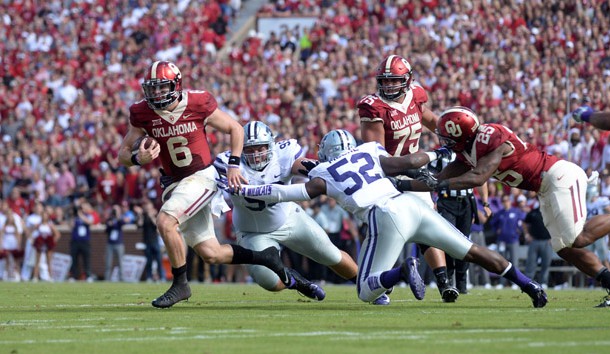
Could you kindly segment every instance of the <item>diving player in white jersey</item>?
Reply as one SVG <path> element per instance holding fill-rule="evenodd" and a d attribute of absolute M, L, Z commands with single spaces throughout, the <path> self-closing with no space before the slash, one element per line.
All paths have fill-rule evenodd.
<path fill-rule="evenodd" d="M 338 249 L 330 240 L 323 228 L 316 222 L 295 202 L 267 203 L 260 200 L 233 196 L 233 224 L 237 232 L 238 244 L 251 250 L 262 250 L 272 246 L 280 249 L 282 245 L 314 261 L 327 266 L 344 279 L 356 282 L 357 266 L 354 260 L 346 253 Z M 240 172 L 252 184 L 290 184 L 293 176 L 302 174 L 307 175 L 307 169 L 302 163 L 314 165 L 314 162 L 304 158 L 304 152 L 295 139 L 280 141 L 276 143 L 271 129 L 260 121 L 247 123 L 244 127 L 244 147 L 241 157 Z M 266 267 L 248 264 L 247 270 L 257 284 L 269 291 L 280 291 L 286 288 L 275 273 Z M 227 163 L 232 151 L 226 151 L 217 157 L 214 164 L 221 175 L 226 175 L 226 168 L 232 166 Z M 295 289 L 309 297 L 308 293 L 315 295 L 315 299 L 320 300 L 324 298 L 323 289 Z M 308 287 L 317 287 L 314 283 L 308 282 Z M 299 274 L 292 270 L 295 277 Z"/>
<path fill-rule="evenodd" d="M 404 174 L 406 169 L 419 167 L 439 157 L 435 152 L 416 153 L 398 157 L 390 157 L 382 146 L 374 141 L 356 147 L 355 140 L 348 131 L 334 130 L 324 136 L 320 144 L 318 156 L 321 163 L 309 172 L 310 179 L 307 183 L 284 186 L 279 185 L 245 186 L 230 191 L 241 196 L 267 202 L 276 202 L 308 200 L 324 194 L 336 199 L 339 205 L 368 224 L 369 231 L 358 259 L 358 296 L 362 301 L 371 302 L 402 280 L 408 279 L 408 268 L 403 265 L 396 268 L 391 268 L 399 256 L 403 246 L 408 242 L 417 242 L 441 249 L 454 258 L 478 264 L 489 271 L 499 274 L 518 285 L 532 300 L 534 307 L 544 307 L 547 302 L 546 294 L 541 286 L 523 274 L 499 254 L 488 249 L 474 244 L 434 210 L 424 205 L 421 199 L 408 193 L 400 193 L 386 176 Z"/>

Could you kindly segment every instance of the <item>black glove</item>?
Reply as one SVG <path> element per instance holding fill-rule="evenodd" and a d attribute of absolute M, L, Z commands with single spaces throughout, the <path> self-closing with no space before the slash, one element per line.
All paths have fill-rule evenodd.
<path fill-rule="evenodd" d="M 386 178 L 390 181 L 397 190 L 402 191 L 399 188 L 399 180 L 395 177 L 387 176 Z"/>
<path fill-rule="evenodd" d="M 303 159 L 305 160 L 301 160 L 301 165 L 305 168 L 303 169 L 299 169 L 298 172 L 304 176 L 308 176 L 309 172 L 314 168 L 320 163 L 318 160 L 313 160 Z"/>
<path fill-rule="evenodd" d="M 163 189 L 164 189 L 170 186 L 173 182 L 173 178 L 170 176 L 166 175 L 163 169 L 164 168 L 159 168 L 159 171 L 161 175 L 160 178 L 160 184 Z"/>
<path fill-rule="evenodd" d="M 424 182 L 427 186 L 433 190 L 435 190 L 439 187 L 439 182 L 433 174 L 427 169 L 420 169 L 422 170 L 418 170 L 418 174 L 413 178 L 419 181 Z"/>

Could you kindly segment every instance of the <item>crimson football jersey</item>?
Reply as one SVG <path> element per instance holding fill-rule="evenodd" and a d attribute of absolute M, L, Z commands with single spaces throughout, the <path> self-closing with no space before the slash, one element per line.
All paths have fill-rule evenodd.
<path fill-rule="evenodd" d="M 419 149 L 419 140 L 423 129 L 422 120 L 422 105 L 427 102 L 428 98 L 427 94 L 423 88 L 417 83 L 412 83 L 410 89 L 406 93 L 404 101 L 401 103 L 385 100 L 376 94 L 366 95 L 358 102 L 357 106 L 361 122 L 371 122 L 382 121 L 384 126 L 385 142 L 385 147 L 388 153 L 393 156 L 401 156 L 417 152 Z"/>
<path fill-rule="evenodd" d="M 150 109 L 144 100 L 137 102 L 130 107 L 130 121 L 133 126 L 144 129 L 146 133 L 157 140 L 161 148 L 160 157 L 163 168 L 166 174 L 177 179 L 181 179 L 207 167 L 211 164 L 212 160 L 205 130 L 206 119 L 217 109 L 217 103 L 214 97 L 208 91 L 183 91 L 182 99 L 174 111 L 154 110 Z"/>
<path fill-rule="evenodd" d="M 552 165 L 556 163 L 559 159 L 540 150 L 536 147 L 523 141 L 507 127 L 497 124 L 482 124 L 477 133 L 472 147 L 469 152 L 468 149 L 457 156 L 458 159 L 473 167 L 477 166 L 478 158 L 486 155 L 505 143 L 509 144 L 513 147 L 513 151 L 508 155 L 503 157 L 499 166 L 492 176 L 508 186 L 514 187 L 527 190 L 539 191 L 542 180 L 542 172 L 548 171 Z"/>

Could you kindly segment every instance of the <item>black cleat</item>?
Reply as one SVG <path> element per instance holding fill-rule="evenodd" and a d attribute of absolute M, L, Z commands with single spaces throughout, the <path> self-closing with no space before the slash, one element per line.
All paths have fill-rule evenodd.
<path fill-rule="evenodd" d="M 266 266 L 270 269 L 277 274 L 281 281 L 285 286 L 289 288 L 292 284 L 291 276 L 290 276 L 288 268 L 285 267 L 280 257 L 278 249 L 273 246 L 271 246 L 260 252 L 263 259 L 264 258 L 266 262 L 265 266 Z"/>
<path fill-rule="evenodd" d="M 179 302 L 183 300 L 188 300 L 191 296 L 191 290 L 189 285 L 190 284 L 187 283 L 178 285 L 174 284 L 162 295 L 156 299 L 152 301 L 152 306 L 159 308 L 168 308 Z"/>
<path fill-rule="evenodd" d="M 456 283 L 456 287 L 459 293 L 462 294 L 468 294 L 467 285 L 466 281 L 457 281 Z"/>
<path fill-rule="evenodd" d="M 307 297 L 318 301 L 322 301 L 326 295 L 324 290 L 319 286 L 312 282 L 308 280 L 300 274 L 294 269 L 286 269 L 289 274 L 293 280 L 291 286 L 287 287 L 290 289 L 294 289 L 301 294 Z"/>
<path fill-rule="evenodd" d="M 548 303 L 547 296 L 544 290 L 539 284 L 534 281 L 530 281 L 526 286 L 524 286 L 521 290 L 529 295 L 532 300 L 533 306 L 536 308 L 542 308 Z"/>
<path fill-rule="evenodd" d="M 441 294 L 442 300 L 444 302 L 448 303 L 452 303 L 456 301 L 459 296 L 459 292 L 456 287 L 451 286 L 447 286 L 441 289 L 439 286 L 439 290 Z"/>
<path fill-rule="evenodd" d="M 603 298 L 601 303 L 594 307 L 599 308 L 610 307 L 610 290 L 608 290 L 608 295 L 607 295 Z"/>

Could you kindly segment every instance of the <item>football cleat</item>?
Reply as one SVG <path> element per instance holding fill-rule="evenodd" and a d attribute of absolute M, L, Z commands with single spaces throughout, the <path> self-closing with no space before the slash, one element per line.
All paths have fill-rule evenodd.
<path fill-rule="evenodd" d="M 183 300 L 188 300 L 191 296 L 191 290 L 189 285 L 190 284 L 187 283 L 178 285 L 174 284 L 162 295 L 156 299 L 152 301 L 152 306 L 159 308 L 168 308 L 179 302 Z"/>
<path fill-rule="evenodd" d="M 447 286 L 443 288 L 439 288 L 440 294 L 441 292 L 442 301 L 448 303 L 452 303 L 456 301 L 459 295 L 459 291 L 455 287 L 451 286 Z"/>
<path fill-rule="evenodd" d="M 300 274 L 294 269 L 288 269 L 288 273 L 291 277 L 293 281 L 289 289 L 295 289 L 299 293 L 306 297 L 319 301 L 322 301 L 326 296 L 325 292 L 321 287 L 314 283 L 308 280 Z"/>
<path fill-rule="evenodd" d="M 273 246 L 271 246 L 261 251 L 260 251 L 262 258 L 264 258 L 267 263 L 266 266 L 277 274 L 283 284 L 289 289 L 293 284 L 293 282 L 289 272 L 289 269 L 285 267 L 279 255 L 278 249 Z"/>
<path fill-rule="evenodd" d="M 608 290 L 608 295 L 607 295 L 603 298 L 601 303 L 595 307 L 599 308 L 610 307 L 610 290 Z"/>
<path fill-rule="evenodd" d="M 372 302 L 371 303 L 371 304 L 376 305 L 385 306 L 390 305 L 390 300 L 389 296 L 385 293 Z"/>
<path fill-rule="evenodd" d="M 521 290 L 529 295 L 532 300 L 533 306 L 536 308 L 541 308 L 545 306 L 548 302 L 546 294 L 544 290 L 539 284 L 534 281 L 530 281 L 527 285 L 524 286 Z"/>
<path fill-rule="evenodd" d="M 424 282 L 421 277 L 417 269 L 418 267 L 418 262 L 416 258 L 412 257 L 408 257 L 403 264 L 401 268 L 401 275 L 404 281 L 408 283 L 416 299 L 420 300 L 424 299 L 426 287 Z"/>
<path fill-rule="evenodd" d="M 462 294 L 468 294 L 468 290 L 467 282 L 465 281 L 457 281 L 456 283 L 456 287 L 459 293 Z"/>

